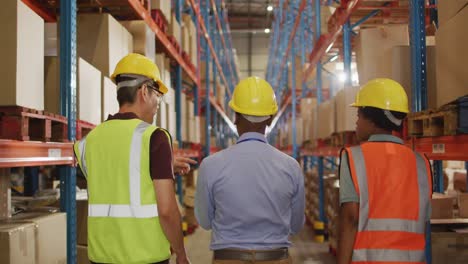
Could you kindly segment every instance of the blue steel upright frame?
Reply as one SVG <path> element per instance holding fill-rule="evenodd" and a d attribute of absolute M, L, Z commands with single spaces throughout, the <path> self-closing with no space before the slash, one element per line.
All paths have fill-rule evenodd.
<path fill-rule="evenodd" d="M 181 101 L 182 95 L 182 68 L 180 64 L 176 64 L 175 69 L 175 98 L 176 120 L 176 139 L 179 145 L 179 149 L 183 147 L 182 132 L 182 117 L 181 113 L 182 107 L 182 103 L 186 103 Z M 182 21 L 182 16 L 183 0 L 175 0 L 175 6 L 174 11 L 176 19 L 180 24 Z M 183 203 L 183 183 L 181 175 L 176 175 L 176 187 L 177 185 L 176 191 L 178 195 L 180 203 Z"/>
<path fill-rule="evenodd" d="M 76 0 L 61 1 L 60 16 L 61 18 L 59 23 L 60 29 L 60 89 L 61 115 L 68 117 L 68 138 L 72 143 L 75 139 L 76 127 L 76 84 L 77 58 L 76 23 L 77 11 Z M 70 264 L 76 263 L 76 256 L 77 252 L 76 247 L 76 227 L 76 168 L 71 166 L 67 166 L 61 169 L 60 180 L 61 206 L 61 210 L 67 212 L 67 263 Z"/>
<path fill-rule="evenodd" d="M 427 95 L 426 59 L 426 41 L 425 18 L 425 0 L 410 0 L 410 34 L 411 56 L 412 82 L 412 91 L 413 97 L 412 106 L 412 110 L 416 112 L 426 109 L 428 100 Z M 432 263 L 431 246 L 431 227 L 429 222 L 426 226 L 426 259 L 427 263 Z M 434 167 L 438 177 L 438 180 L 435 185 L 442 189 L 437 190 L 443 192 L 443 180 L 442 161 L 434 161 Z"/>
<path fill-rule="evenodd" d="M 210 77 L 210 54 L 208 44 L 206 40 L 202 37 L 202 44 L 204 51 L 204 59 L 206 67 L 205 76 L 206 83 L 205 86 L 205 120 L 206 118 L 205 125 L 205 154 L 207 157 L 210 153 L 211 146 L 210 141 L 210 125 L 211 115 L 210 92 L 210 81 L 209 83 Z M 208 32 L 210 32 L 210 23 L 208 15 L 209 13 L 209 0 L 200 0 L 200 7 L 203 18 L 204 18 L 205 26 Z"/>

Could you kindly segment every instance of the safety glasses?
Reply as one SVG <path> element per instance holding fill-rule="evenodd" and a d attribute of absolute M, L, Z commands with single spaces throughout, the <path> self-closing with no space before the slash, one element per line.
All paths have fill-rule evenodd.
<path fill-rule="evenodd" d="M 159 85 L 156 83 L 152 82 L 148 82 L 146 85 L 148 88 L 156 93 L 157 99 L 158 100 L 157 103 L 158 105 L 162 102 L 164 98 L 164 94 L 159 91 Z"/>

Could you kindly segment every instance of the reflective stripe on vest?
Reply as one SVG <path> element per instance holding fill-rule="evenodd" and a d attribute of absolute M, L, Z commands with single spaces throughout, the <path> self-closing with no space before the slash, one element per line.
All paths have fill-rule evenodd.
<path fill-rule="evenodd" d="M 151 124 L 141 121 L 135 129 L 132 136 L 129 160 L 129 188 L 130 204 L 88 204 L 88 216 L 93 217 L 129 218 L 152 218 L 158 216 L 157 204 L 141 205 L 141 162 L 142 138 L 145 131 Z M 78 145 L 81 157 L 81 166 L 85 174 L 87 174 L 87 170 L 85 162 L 85 151 L 86 139 L 82 139 Z"/>
<path fill-rule="evenodd" d="M 378 262 L 384 262 L 382 261 L 391 262 L 420 262 L 424 261 L 425 257 L 425 250 L 413 250 L 409 251 L 407 250 L 373 249 L 361 249 L 353 251 L 352 262 L 372 262 L 370 261 Z"/>
<path fill-rule="evenodd" d="M 85 158 L 85 151 L 86 141 L 86 137 L 84 137 L 84 138 L 77 142 L 79 153 L 76 154 L 79 155 L 80 162 L 80 166 L 85 177 L 87 178 L 88 173 L 87 170 Z"/>
<path fill-rule="evenodd" d="M 359 204 L 359 217 L 358 234 L 372 234 L 367 231 L 400 232 L 404 232 L 409 235 L 412 234 L 423 236 L 425 232 L 427 206 L 429 206 L 429 193 L 430 193 L 427 175 L 426 161 L 419 153 L 415 153 L 416 160 L 418 191 L 418 219 L 414 220 L 391 218 L 369 218 L 369 193 L 366 166 L 363 150 L 361 146 L 357 146 L 348 149 L 351 151 L 355 174 L 357 180 L 360 199 Z M 377 249 L 359 248 L 355 248 L 353 252 L 353 262 L 366 261 L 386 261 L 390 262 L 394 261 L 409 262 L 423 262 L 425 258 L 424 250 L 415 248 L 411 250 L 401 250 L 393 248 Z"/>

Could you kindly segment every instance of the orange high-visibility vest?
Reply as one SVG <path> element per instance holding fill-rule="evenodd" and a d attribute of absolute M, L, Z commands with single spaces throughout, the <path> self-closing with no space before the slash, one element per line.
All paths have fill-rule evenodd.
<path fill-rule="evenodd" d="M 432 192 L 432 180 L 430 164 L 426 158 L 420 154 L 401 144 L 386 142 L 367 142 L 361 145 L 345 149 L 348 155 L 351 174 L 354 185 L 359 197 L 359 223 L 353 251 L 352 263 L 425 263 L 425 228 L 428 209 Z"/>

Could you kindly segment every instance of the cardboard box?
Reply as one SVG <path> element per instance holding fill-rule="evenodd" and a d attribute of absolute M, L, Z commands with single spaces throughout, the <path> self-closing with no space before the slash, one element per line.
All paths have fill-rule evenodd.
<path fill-rule="evenodd" d="M 183 15 L 183 21 L 188 31 L 189 36 L 188 45 L 189 50 L 186 50 L 189 55 L 191 59 L 192 65 L 193 63 L 196 67 L 198 64 L 197 58 L 198 52 L 197 46 L 198 44 L 197 33 L 197 29 L 194 24 L 192 20 L 190 15 Z"/>
<path fill-rule="evenodd" d="M 194 187 L 190 187 L 185 189 L 185 192 L 183 200 L 184 204 L 189 207 L 194 207 L 195 205 L 195 196 L 196 190 Z"/>
<path fill-rule="evenodd" d="M 468 5 L 468 0 L 443 0 L 437 2 L 438 17 L 439 27 L 443 27 L 449 20 L 455 16 L 464 8 Z"/>
<path fill-rule="evenodd" d="M 431 237 L 432 259 L 432 263 L 436 264 L 441 263 L 468 263 L 468 233 L 462 233 L 450 232 L 432 232 Z"/>
<path fill-rule="evenodd" d="M 88 206 L 88 201 L 86 200 L 78 200 L 76 201 L 77 225 L 77 244 L 80 245 L 86 245 L 88 244 L 87 237 L 88 239 L 87 232 Z"/>
<path fill-rule="evenodd" d="M 314 118 L 312 115 L 313 110 L 315 110 L 317 106 L 317 99 L 315 98 L 304 98 L 300 100 L 301 117 L 305 120 L 313 120 Z"/>
<path fill-rule="evenodd" d="M 338 92 L 335 97 L 336 107 L 336 132 L 354 131 L 356 127 L 357 115 L 357 109 L 349 106 L 355 101 L 356 95 L 361 87 L 346 87 Z"/>
<path fill-rule="evenodd" d="M 207 144 L 206 143 L 206 120 L 205 116 L 199 116 L 200 132 L 200 143 L 203 145 Z"/>
<path fill-rule="evenodd" d="M 468 8 L 467 6 L 454 17 L 445 23 L 436 33 L 436 53 L 437 93 L 437 106 L 439 107 L 452 101 L 457 98 L 468 94 L 468 70 L 464 62 L 468 60 L 468 36 L 466 33 L 466 25 L 468 25 Z"/>
<path fill-rule="evenodd" d="M 87 246 L 79 245 L 77 245 L 77 264 L 90 264 L 90 262 L 88 256 L 88 250 Z"/>
<path fill-rule="evenodd" d="M 453 218 L 453 206 L 455 199 L 455 197 L 440 194 L 436 195 L 434 194 L 432 199 L 431 200 L 431 204 L 432 210 L 431 219 L 448 219 Z"/>
<path fill-rule="evenodd" d="M 60 114 L 60 90 L 59 57 L 44 57 L 44 77 L 45 81 L 44 88 L 44 110 L 56 114 Z"/>
<path fill-rule="evenodd" d="M 35 225 L 31 223 L 0 222 L 0 263 L 6 264 L 29 263 L 35 263 L 36 250 L 35 229 Z"/>
<path fill-rule="evenodd" d="M 335 112 L 335 105 L 334 100 L 330 100 L 323 102 L 318 106 L 317 119 L 318 129 L 317 135 L 319 139 L 322 139 L 327 138 L 331 136 L 331 134 L 335 132 L 336 122 L 335 117 L 336 119 Z"/>
<path fill-rule="evenodd" d="M 117 88 L 110 78 L 102 76 L 102 121 L 103 123 L 107 119 L 109 115 L 113 115 L 119 111 L 119 105 L 117 99 Z"/>
<path fill-rule="evenodd" d="M 194 121 L 194 141 L 192 142 L 196 143 L 200 143 L 201 141 L 201 124 L 200 120 L 201 120 L 200 116 L 195 116 Z"/>
<path fill-rule="evenodd" d="M 159 109 L 155 117 L 155 125 L 159 127 L 164 128 L 166 129 L 168 125 L 167 124 L 167 104 L 163 102 L 162 102 L 159 107 Z"/>
<path fill-rule="evenodd" d="M 179 45 L 182 45 L 182 41 L 181 28 L 180 24 L 177 20 L 174 14 L 172 14 L 169 24 L 168 30 L 167 31 L 167 35 L 169 36 L 173 36 L 176 40 Z"/>
<path fill-rule="evenodd" d="M 304 130 L 303 125 L 303 119 L 300 117 L 296 117 L 296 134 L 295 132 L 296 138 L 296 143 L 300 145 L 304 140 L 303 134 Z M 288 122 L 288 130 L 289 128 L 288 135 L 288 145 L 292 145 L 293 143 L 293 136 L 294 134 L 292 128 L 292 119 L 289 119 Z"/>
<path fill-rule="evenodd" d="M 186 95 L 185 93 L 181 93 L 181 111 L 180 115 L 181 119 L 181 125 L 182 141 L 188 141 L 188 117 L 187 100 Z"/>
<path fill-rule="evenodd" d="M 165 0 L 151 0 L 150 5 L 151 3 L 151 7 L 152 11 L 154 9 L 162 10 L 161 11 L 169 23 L 171 16 L 171 1 Z"/>
<path fill-rule="evenodd" d="M 206 66 L 206 62 L 203 60 L 201 60 L 200 63 L 200 79 L 202 82 L 201 87 L 206 87 L 202 85 L 204 84 L 202 83 L 206 83 L 206 73 L 207 69 Z M 212 82 L 213 82 L 213 73 L 212 75 L 213 64 L 210 63 L 209 68 L 209 81 Z"/>
<path fill-rule="evenodd" d="M 412 100 L 412 85 L 411 76 L 412 72 L 411 65 L 411 46 L 395 46 L 392 50 L 392 71 L 391 78 L 396 81 L 400 83 L 404 88 L 408 96 L 408 99 L 411 104 Z M 435 46 L 426 46 L 426 74 L 427 78 L 428 100 L 428 109 L 437 108 L 437 96 L 436 94 L 437 90 L 436 67 L 436 50 Z"/>
<path fill-rule="evenodd" d="M 56 23 L 45 23 L 44 26 L 44 56 L 59 56 L 59 51 L 58 53 L 59 47 L 59 31 L 58 24 Z"/>
<path fill-rule="evenodd" d="M 24 213 L 17 215 L 12 218 L 12 221 L 19 223 L 33 223 L 35 226 L 35 239 L 36 264 L 48 264 L 50 263 L 63 264 L 67 263 L 66 235 L 67 237 L 66 228 L 66 213 L 52 213 L 54 214 L 39 212 L 32 212 L 30 213 Z"/>
<path fill-rule="evenodd" d="M 155 55 L 155 62 L 159 69 L 160 71 L 161 77 L 164 81 L 165 76 L 164 75 L 166 69 L 165 66 L 165 59 L 166 59 L 164 54 L 163 53 L 159 53 Z"/>
<path fill-rule="evenodd" d="M 133 51 L 133 39 L 131 33 L 109 14 L 79 14 L 77 21 L 77 47 L 78 55 L 100 70 L 105 76 L 111 76 L 119 60 Z"/>
<path fill-rule="evenodd" d="M 151 29 L 146 23 L 145 21 L 141 20 L 135 20 L 133 21 L 122 21 L 121 24 L 132 34 L 133 38 L 133 52 L 136 53 L 141 54 L 147 57 L 153 61 L 155 60 L 156 46 L 155 33 Z"/>
<path fill-rule="evenodd" d="M 408 25 L 400 25 L 396 26 L 389 26 L 374 28 L 361 29 L 356 42 L 356 60 L 360 83 L 363 85 L 372 79 L 385 77 L 390 78 L 392 69 L 392 48 L 395 46 L 405 46 L 409 45 L 409 38 Z"/>
<path fill-rule="evenodd" d="M 83 59 L 78 57 L 77 66 L 77 118 L 94 124 L 99 124 L 102 118 L 101 85 L 102 85 L 101 74 L 97 69 Z M 60 72 L 59 57 L 45 57 L 45 88 L 44 92 L 45 102 L 45 110 L 52 113 L 60 114 Z"/>
<path fill-rule="evenodd" d="M 458 199 L 459 215 L 460 218 L 468 218 L 468 193 L 459 193 Z"/>
<path fill-rule="evenodd" d="M 2 2 L 2 8 L 0 8 L 0 20 L 2 36 L 2 47 L 0 50 L 0 55 L 2 62 L 0 73 L 0 78 L 2 81 L 2 90 L 0 98 L 0 105 L 17 105 L 40 110 L 44 110 L 44 21 L 35 12 L 30 9 L 20 0 L 11 0 Z"/>
<path fill-rule="evenodd" d="M 77 86 L 78 104 L 78 108 L 77 110 L 79 119 L 96 125 L 101 123 L 102 114 L 101 113 L 102 102 L 101 101 L 101 72 L 92 65 L 80 57 L 78 60 Z"/>
<path fill-rule="evenodd" d="M 167 119 L 167 125 L 168 123 L 167 129 L 175 142 L 176 138 L 176 113 L 173 106 L 172 106 L 168 104 Z"/>
<path fill-rule="evenodd" d="M 301 57 L 296 55 L 294 64 L 295 66 L 295 84 L 296 89 L 302 90 L 303 71 L 303 67 L 301 61 Z M 288 70 L 289 78 L 288 77 L 289 82 L 288 86 L 291 87 L 293 87 L 292 82 L 292 62 L 290 66 L 289 64 Z"/>

